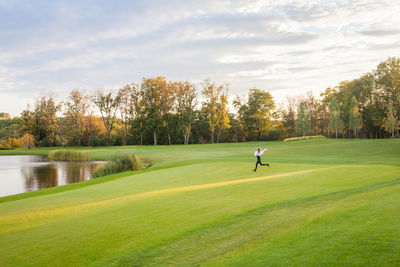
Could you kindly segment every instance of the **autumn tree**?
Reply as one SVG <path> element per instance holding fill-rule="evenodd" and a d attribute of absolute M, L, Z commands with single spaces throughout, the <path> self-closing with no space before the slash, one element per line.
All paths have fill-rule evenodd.
<path fill-rule="evenodd" d="M 158 132 L 162 126 L 163 118 L 163 112 L 162 108 L 163 102 L 162 97 L 162 93 L 167 86 L 167 82 L 165 77 L 158 77 L 154 78 L 143 78 L 141 85 L 141 95 L 144 112 L 146 119 L 146 128 L 152 133 L 153 137 L 153 145 L 157 145 Z"/>
<path fill-rule="evenodd" d="M 110 135 L 115 126 L 116 114 L 120 104 L 120 99 L 118 95 L 114 96 L 111 91 L 106 93 L 102 90 L 97 90 L 92 97 L 92 100 L 99 110 L 105 127 L 107 132 L 107 145 L 110 145 Z"/>
<path fill-rule="evenodd" d="M 127 145 L 127 137 L 134 118 L 135 112 L 135 107 L 134 103 L 135 99 L 137 96 L 137 92 L 136 85 L 134 84 L 129 85 L 129 84 L 118 90 L 118 97 L 120 101 L 119 106 L 119 111 L 122 128 L 121 130 L 122 134 L 123 145 Z"/>
<path fill-rule="evenodd" d="M 34 137 L 36 147 L 37 146 L 52 146 L 56 145 L 58 135 L 57 134 L 57 113 L 60 109 L 61 105 L 55 103 L 54 99 L 51 97 L 47 98 L 43 97 L 36 102 L 34 111 L 30 111 L 29 107 L 21 113 L 23 123 L 23 127 L 26 132 L 32 134 Z"/>
<path fill-rule="evenodd" d="M 30 149 L 30 148 L 34 147 L 34 139 L 33 135 L 29 134 L 30 133 L 25 133 L 21 138 L 21 147 Z"/>
<path fill-rule="evenodd" d="M 33 136 L 35 125 L 34 114 L 32 110 L 31 112 L 30 105 L 28 104 L 26 109 L 21 112 L 22 126 L 22 130 L 23 132 L 31 134 Z"/>
<path fill-rule="evenodd" d="M 285 133 L 285 137 L 293 137 L 296 133 L 296 99 L 294 98 L 287 97 L 287 105 L 285 110 L 284 107 L 281 111 L 281 118 L 283 125 Z"/>
<path fill-rule="evenodd" d="M 301 101 L 298 107 L 296 125 L 296 130 L 298 134 L 302 134 L 302 136 L 306 136 L 305 135 L 310 133 L 311 129 L 311 126 L 310 115 L 307 109 L 306 104 L 304 101 Z"/>
<path fill-rule="evenodd" d="M 9 113 L 4 112 L 0 112 L 0 120 L 9 119 L 11 118 Z"/>
<path fill-rule="evenodd" d="M 202 94 L 205 98 L 205 102 L 203 102 L 203 105 L 207 113 L 207 120 L 209 125 L 209 129 L 210 133 L 211 143 L 215 143 L 215 128 L 218 122 L 217 106 L 220 98 L 220 96 L 224 89 L 224 85 L 216 85 L 216 83 L 211 81 L 210 79 L 207 79 L 203 81 L 202 85 L 203 87 Z"/>
<path fill-rule="evenodd" d="M 167 129 L 168 143 L 170 145 L 172 144 L 171 137 L 170 121 L 171 113 L 175 108 L 176 92 L 178 84 L 178 82 L 173 82 L 171 81 L 166 84 L 162 83 L 159 88 L 160 88 L 161 98 L 161 109 L 162 117 Z"/>
<path fill-rule="evenodd" d="M 194 122 L 195 118 L 195 107 L 197 103 L 196 100 L 196 96 L 197 96 L 195 87 L 193 83 L 186 81 L 184 82 L 178 82 L 176 85 L 176 100 L 177 104 L 176 109 L 177 113 L 181 126 L 183 130 L 184 140 L 184 144 L 188 144 L 191 132 L 191 128 Z"/>
<path fill-rule="evenodd" d="M 131 99 L 133 107 L 133 114 L 131 124 L 131 128 L 132 134 L 136 134 L 138 131 L 140 136 L 140 140 L 139 145 L 143 145 L 143 136 L 145 131 L 146 125 L 146 110 L 143 98 L 143 94 L 141 91 L 141 87 L 137 87 L 136 93 L 132 95 L 132 99 Z"/>
<path fill-rule="evenodd" d="M 354 131 L 354 138 L 357 138 L 357 132 L 362 126 L 362 120 L 361 115 L 359 111 L 359 107 L 356 99 L 353 95 L 350 100 L 349 109 L 349 128 Z"/>
<path fill-rule="evenodd" d="M 246 141 L 248 137 L 249 133 L 249 125 L 247 125 L 248 121 L 248 107 L 245 103 L 245 99 L 238 95 L 234 98 L 233 103 L 233 107 L 235 108 L 236 112 L 235 116 L 237 129 L 236 134 L 239 130 L 242 134 L 242 141 Z"/>
<path fill-rule="evenodd" d="M 217 133 L 217 143 L 219 143 L 220 137 L 222 130 L 231 128 L 230 127 L 229 111 L 228 108 L 228 91 L 227 86 L 224 91 L 220 94 L 219 98 L 219 102 L 217 103 L 216 116 L 216 121 L 215 126 Z"/>
<path fill-rule="evenodd" d="M 338 131 L 339 131 L 343 130 L 344 126 L 343 122 L 340 117 L 340 109 L 339 104 L 336 98 L 331 98 L 330 101 L 330 112 L 329 125 L 329 129 L 330 129 L 335 132 L 335 136 L 337 139 L 338 135 Z"/>
<path fill-rule="evenodd" d="M 377 89 L 380 90 L 388 105 L 390 99 L 392 101 L 393 109 L 398 113 L 400 113 L 400 58 L 390 57 L 385 61 L 381 62 L 377 67 L 377 68 L 374 72 L 374 77 L 375 75 Z"/>
<path fill-rule="evenodd" d="M 247 118 L 254 122 L 255 131 L 256 131 L 257 140 L 260 140 L 261 134 L 267 130 L 271 122 L 272 115 L 272 111 L 273 111 L 275 107 L 275 103 L 270 93 L 266 91 L 257 88 L 249 89 L 247 105 L 248 108 L 247 113 Z"/>
<path fill-rule="evenodd" d="M 389 104 L 387 107 L 386 116 L 383 122 L 383 125 L 386 131 L 390 133 L 391 137 L 394 137 L 395 135 L 395 131 L 399 129 L 399 124 L 398 115 L 394 107 L 393 103 L 390 99 Z"/>
<path fill-rule="evenodd" d="M 74 143 L 78 145 L 82 145 L 82 139 L 84 131 L 85 125 L 85 117 L 87 113 L 89 105 L 89 98 L 77 89 L 75 89 L 70 92 L 69 98 L 64 102 L 65 109 L 64 113 L 65 119 L 65 123 L 66 131 L 70 145 Z"/>
<path fill-rule="evenodd" d="M 85 138 L 87 144 L 91 146 L 97 146 L 100 144 L 100 140 L 99 136 L 101 135 L 105 135 L 106 137 L 107 132 L 104 126 L 104 124 L 102 118 L 98 117 L 94 114 L 93 110 L 90 109 L 85 117 L 84 139 Z"/>

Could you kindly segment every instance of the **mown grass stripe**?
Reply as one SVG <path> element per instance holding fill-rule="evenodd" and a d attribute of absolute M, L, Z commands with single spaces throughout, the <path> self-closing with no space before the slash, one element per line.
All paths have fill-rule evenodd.
<path fill-rule="evenodd" d="M 246 230 L 246 232 L 236 232 L 232 230 L 235 226 L 249 222 L 256 222 L 260 215 L 275 212 L 281 210 L 294 209 L 303 211 L 308 210 L 305 214 L 295 216 L 297 225 L 304 221 L 312 221 L 322 216 L 323 214 L 335 212 L 339 208 L 337 203 L 349 201 L 353 198 L 361 194 L 366 194 L 390 188 L 390 190 L 397 190 L 392 187 L 400 185 L 400 176 L 389 180 L 342 190 L 334 192 L 299 198 L 266 205 L 234 215 L 234 216 L 210 223 L 191 230 L 140 251 L 131 251 L 120 257 L 111 259 L 105 264 L 108 266 L 131 266 L 133 262 L 137 265 L 141 265 L 145 266 L 156 262 L 155 259 L 161 255 L 164 255 L 166 250 L 173 250 L 177 258 L 181 254 L 182 258 L 187 253 L 192 253 L 199 248 L 195 243 L 192 247 L 185 247 L 184 245 L 187 240 L 192 240 L 207 239 L 208 242 L 214 242 L 212 247 L 222 245 L 218 243 L 228 243 L 238 235 L 249 235 L 249 231 L 254 236 L 246 236 L 242 242 L 248 242 L 252 239 L 264 240 L 265 237 L 261 238 L 258 231 Z M 206 253 L 207 257 L 201 258 L 192 257 L 189 265 L 198 265 L 202 262 L 210 258 L 210 254 Z M 282 232 L 286 232 L 293 223 L 289 221 L 276 227 Z M 237 249 L 241 245 L 235 242 L 225 253 L 231 253 L 233 248 Z M 185 260 L 190 260 L 186 257 Z M 275 235 L 277 230 L 275 228 Z M 219 233 L 217 236 L 215 232 Z M 209 247 L 210 250 L 214 249 Z"/>
<path fill-rule="evenodd" d="M 214 183 L 195 185 L 170 188 L 145 192 L 97 201 L 93 201 L 88 203 L 77 205 L 34 212 L 16 215 L 6 216 L 0 216 L 0 225 L 12 226 L 8 228 L 4 227 L 0 228 L 0 233 L 4 233 L 11 232 L 28 228 L 35 226 L 37 224 L 27 224 L 32 220 L 40 218 L 48 218 L 71 215 L 76 213 L 95 208 L 116 204 L 126 203 L 127 202 L 150 197 L 167 194 L 193 191 L 219 187 L 240 184 L 248 183 L 283 177 L 299 175 L 317 171 L 321 171 L 341 167 L 339 166 L 330 166 L 330 167 L 311 169 L 299 171 L 259 177 L 236 180 L 232 180 Z M 17 225 L 21 222 L 25 223 L 21 225 Z"/>

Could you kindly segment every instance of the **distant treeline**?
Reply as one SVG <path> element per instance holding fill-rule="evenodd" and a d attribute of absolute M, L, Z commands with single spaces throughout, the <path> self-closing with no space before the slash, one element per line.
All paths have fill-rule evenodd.
<path fill-rule="evenodd" d="M 198 89 L 191 81 L 168 81 L 165 77 L 143 78 L 141 82 L 129 84 L 115 92 L 111 90 L 96 90 L 94 94 L 88 95 L 77 89 L 72 90 L 68 98 L 58 103 L 52 98 L 44 97 L 37 101 L 32 109 L 28 106 L 18 118 L 11 118 L 5 113 L 0 113 L 0 138 L 4 146 L 77 146 L 167 144 L 175 144 L 233 142 L 257 140 L 278 140 L 290 137 L 310 135 L 323 135 L 328 137 L 355 138 L 386 138 L 399 136 L 400 92 L 400 59 L 393 57 L 381 62 L 376 69 L 354 80 L 341 82 L 336 87 L 328 88 L 318 98 L 309 93 L 305 96 L 289 98 L 285 105 L 277 105 L 269 92 L 256 88 L 250 89 L 246 98 L 236 97 L 231 104 L 234 110 L 229 110 L 228 86 L 217 84 L 207 78 Z M 200 94 L 204 100 L 199 103 Z"/>

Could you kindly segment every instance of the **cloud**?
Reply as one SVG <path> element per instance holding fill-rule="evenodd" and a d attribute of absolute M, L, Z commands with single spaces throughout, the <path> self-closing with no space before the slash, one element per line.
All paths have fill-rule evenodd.
<path fill-rule="evenodd" d="M 360 31 L 360 33 L 364 35 L 376 37 L 383 36 L 392 35 L 396 35 L 400 34 L 400 31 L 398 30 L 389 30 L 379 29 L 381 30 L 375 29 L 377 30 L 370 30 Z"/>
<path fill-rule="evenodd" d="M 320 91 L 345 79 L 352 79 L 373 68 L 388 56 L 400 56 L 398 48 L 399 34 L 397 27 L 400 22 L 400 6 L 394 1 L 346 0 L 300 1 L 295 0 L 269 1 L 168 1 L 119 1 L 115 2 L 86 0 L 77 2 L 65 1 L 0 1 L 0 90 L 1 98 L 10 100 L 17 95 L 32 99 L 39 94 L 51 92 L 64 96 L 73 88 L 85 88 L 89 92 L 96 88 L 115 88 L 134 81 L 140 81 L 141 77 L 163 75 L 171 79 L 188 79 L 199 82 L 207 76 L 221 83 L 229 81 L 232 94 L 247 94 L 247 89 L 255 86 L 273 91 L 274 96 L 281 99 L 288 93 L 300 93 L 309 90 Z"/>

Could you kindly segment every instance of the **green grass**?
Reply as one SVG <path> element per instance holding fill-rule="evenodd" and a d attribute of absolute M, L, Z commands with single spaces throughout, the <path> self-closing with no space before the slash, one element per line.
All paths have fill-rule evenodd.
<path fill-rule="evenodd" d="M 67 149 L 59 149 L 57 150 L 53 150 L 49 152 L 48 156 L 50 160 L 57 161 L 79 161 L 77 162 L 84 161 L 91 161 L 90 154 L 88 151 L 75 150 Z"/>
<path fill-rule="evenodd" d="M 83 151 L 89 151 L 92 159 L 107 160 L 121 153 L 133 153 L 143 159 L 152 161 L 154 166 L 137 172 L 130 171 L 75 184 L 12 196 L 0 198 L 0 266 L 252 266 L 398 266 L 400 259 L 400 140 L 345 140 L 320 139 L 303 142 L 259 142 L 211 145 L 79 148 Z M 269 147 L 262 160 L 271 164 L 271 168 L 262 167 L 255 173 L 251 171 L 255 163 L 253 153 L 256 147 Z M 0 151 L 0 154 L 46 154 L 53 149 L 16 149 L 11 151 Z"/>

